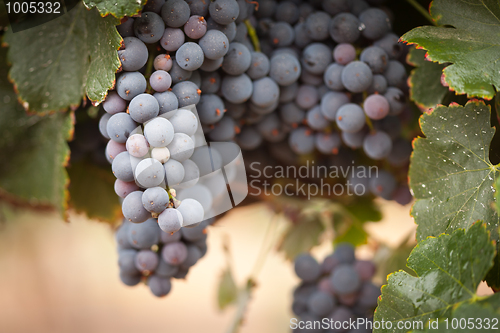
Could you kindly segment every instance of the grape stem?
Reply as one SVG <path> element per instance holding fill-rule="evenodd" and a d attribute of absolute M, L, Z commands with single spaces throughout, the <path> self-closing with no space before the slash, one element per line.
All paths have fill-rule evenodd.
<path fill-rule="evenodd" d="M 260 43 L 255 29 L 252 24 L 251 24 L 249 19 L 246 19 L 244 22 L 247 28 L 248 32 L 248 34 L 256 52 L 261 52 Z"/>
<path fill-rule="evenodd" d="M 405 0 L 411 5 L 419 12 L 431 23 L 435 26 L 438 26 L 437 22 L 436 22 L 425 8 L 419 3 L 415 0 Z"/>

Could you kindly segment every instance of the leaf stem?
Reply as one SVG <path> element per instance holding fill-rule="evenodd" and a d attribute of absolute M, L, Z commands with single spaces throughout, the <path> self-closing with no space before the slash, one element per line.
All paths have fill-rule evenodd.
<path fill-rule="evenodd" d="M 431 23 L 435 26 L 438 26 L 437 22 L 436 22 L 425 8 L 419 3 L 415 0 L 405 0 L 411 5 L 419 12 Z"/>
<path fill-rule="evenodd" d="M 261 52 L 260 43 L 255 29 L 248 18 L 244 22 L 247 28 L 248 32 L 248 34 L 256 52 Z"/>

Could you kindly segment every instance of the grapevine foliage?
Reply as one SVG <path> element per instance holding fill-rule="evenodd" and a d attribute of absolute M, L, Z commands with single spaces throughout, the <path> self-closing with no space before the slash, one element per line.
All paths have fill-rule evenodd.
<path fill-rule="evenodd" d="M 466 94 L 470 97 L 475 96 L 488 99 L 492 98 L 500 87 L 500 64 L 497 59 L 500 51 L 500 8 L 497 0 L 475 0 L 465 1 L 443 0 L 434 0 L 431 5 L 430 12 L 435 21 L 442 26 L 450 26 L 454 28 L 425 26 L 416 28 L 402 36 L 401 39 L 409 43 L 417 45 L 427 50 L 429 59 L 441 63 L 452 63 L 444 71 L 446 81 L 451 89 L 460 94 Z"/>
<path fill-rule="evenodd" d="M 417 277 L 412 276 L 405 272 L 401 271 L 391 274 L 388 279 L 388 284 L 382 288 L 382 296 L 373 320 L 378 321 L 383 320 L 392 322 L 392 329 L 375 329 L 375 333 L 388 332 L 408 332 L 403 329 L 397 329 L 397 323 L 401 321 L 415 321 L 419 320 L 425 323 L 430 319 L 437 318 L 451 318 L 455 316 L 462 318 L 471 317 L 470 314 L 460 317 L 467 310 L 474 309 L 480 319 L 489 313 L 482 310 L 489 304 L 498 304 L 497 295 L 483 300 L 476 296 L 476 290 L 479 284 L 493 264 L 493 259 L 495 255 L 495 245 L 489 240 L 490 235 L 484 223 L 476 223 L 467 231 L 459 228 L 450 235 L 444 234 L 436 238 L 431 237 L 419 243 L 408 258 L 408 267 L 416 272 Z"/>
<path fill-rule="evenodd" d="M 115 73 L 121 65 L 116 51 L 120 46 L 121 38 L 115 29 L 116 20 L 111 17 L 101 18 L 96 10 L 86 10 L 84 6 L 80 4 L 66 14 L 43 25 L 36 29 L 30 29 L 15 33 L 10 31 L 6 33 L 4 40 L 9 46 L 8 59 L 13 65 L 8 75 L 14 83 L 17 90 L 19 98 L 26 110 L 34 113 L 45 114 L 52 111 L 66 110 L 70 107 L 78 107 L 85 93 L 92 102 L 101 102 L 105 97 L 108 90 L 114 86 Z"/>
<path fill-rule="evenodd" d="M 129 1 L 127 0 L 84 0 L 83 2 L 86 7 L 90 9 L 96 6 L 101 16 L 106 16 L 110 14 L 119 19 L 120 19 L 126 16 L 134 16 L 138 14 L 142 7 L 146 4 L 146 0 Z"/>

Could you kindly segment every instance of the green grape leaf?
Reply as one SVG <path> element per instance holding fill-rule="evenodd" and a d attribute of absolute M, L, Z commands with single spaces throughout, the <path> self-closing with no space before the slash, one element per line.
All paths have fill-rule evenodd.
<path fill-rule="evenodd" d="M 8 59 L 12 64 L 9 76 L 14 83 L 19 98 L 26 110 L 34 113 L 45 114 L 54 111 L 66 110 L 70 107 L 74 108 L 80 104 L 86 93 L 92 102 L 101 102 L 105 98 L 107 91 L 113 87 L 115 82 L 115 73 L 120 67 L 120 62 L 117 51 L 121 44 L 121 38 L 115 27 L 116 19 L 111 17 L 101 18 L 96 10 L 86 10 L 84 6 L 80 4 L 66 14 L 35 28 L 14 33 L 8 30 L 3 40 L 9 45 Z"/>
<path fill-rule="evenodd" d="M 448 89 L 441 84 L 441 76 L 445 65 L 425 60 L 426 50 L 411 48 L 407 58 L 407 62 L 416 68 L 412 70 L 409 78 L 410 94 L 410 99 L 422 108 L 432 108 L 441 103 L 448 90 Z"/>
<path fill-rule="evenodd" d="M 490 125 L 490 108 L 480 101 L 469 101 L 465 106 L 453 105 L 449 107 L 440 106 L 430 113 L 424 113 L 420 119 L 421 129 L 427 138 L 416 138 L 413 143 L 414 148 L 409 171 L 410 184 L 416 200 L 411 212 L 417 224 L 417 239 L 421 240 L 429 236 L 437 236 L 442 233 L 450 233 L 459 228 L 468 228 L 479 219 L 484 221 L 494 240 L 498 240 L 499 216 L 494 207 L 495 197 L 494 183 L 498 175 L 498 167 L 491 164 L 489 160 L 489 146 L 495 131 Z"/>
<path fill-rule="evenodd" d="M 221 310 L 225 309 L 228 306 L 236 302 L 238 295 L 238 289 L 233 277 L 230 267 L 228 266 L 223 272 L 220 279 L 218 289 L 218 308 Z"/>
<path fill-rule="evenodd" d="M 451 89 L 460 94 L 466 94 L 470 97 L 475 96 L 489 99 L 493 98 L 495 91 L 500 89 L 500 63 L 497 58 L 500 51 L 500 7 L 497 0 L 472 0 L 466 1 L 444 0 L 434 0 L 431 5 L 430 10 L 431 15 L 439 25 L 453 27 L 437 27 L 425 26 L 416 28 L 403 35 L 401 39 L 411 44 L 415 44 L 427 50 L 429 59 L 439 63 L 453 63 L 444 69 L 445 79 Z"/>
<path fill-rule="evenodd" d="M 82 161 L 71 165 L 67 168 L 71 180 L 69 188 L 70 200 L 70 206 L 78 212 L 82 212 L 92 219 L 96 219 L 111 223 L 115 223 L 121 215 L 121 206 L 114 190 L 114 186 L 115 178 L 108 168 L 102 168 L 94 164 Z"/>
<path fill-rule="evenodd" d="M 362 225 L 358 223 L 353 223 L 341 230 L 336 230 L 336 232 L 334 240 L 334 244 L 346 243 L 350 243 L 354 246 L 362 245 L 367 243 L 368 235 L 366 231 L 364 230 Z"/>
<path fill-rule="evenodd" d="M 124 0 L 83 0 L 84 5 L 89 9 L 96 7 L 102 17 L 106 16 L 110 14 L 119 19 L 121 19 L 126 16 L 130 17 L 138 15 L 144 5 L 146 4 L 147 0 L 138 0 L 134 1 Z"/>
<path fill-rule="evenodd" d="M 23 108 L 17 101 L 15 92 L 7 77 L 7 66 L 3 65 L 0 69 L 0 103 L 2 112 L 0 114 L 0 148 L 3 157 L 0 161 L 0 194 L 1 198 L 17 205 L 24 205 L 36 208 L 55 208 L 63 213 L 67 205 L 67 191 L 68 177 L 64 167 L 69 159 L 69 148 L 67 142 L 72 136 L 73 130 L 73 115 L 58 113 L 45 117 L 27 115 Z M 0 63 L 6 64 L 6 49 L 0 49 Z"/>
<path fill-rule="evenodd" d="M 344 206 L 347 212 L 351 214 L 353 218 L 357 219 L 360 223 L 369 222 L 379 222 L 382 218 L 382 214 L 379 206 L 375 203 L 373 199 L 360 198 L 353 203 L 347 204 Z"/>
<path fill-rule="evenodd" d="M 398 322 L 415 321 L 421 321 L 425 323 L 430 319 L 450 317 L 453 309 L 470 300 L 478 300 L 476 291 L 479 284 L 493 264 L 493 259 L 495 255 L 495 246 L 490 239 L 490 235 L 484 223 L 476 223 L 467 230 L 461 229 L 454 231 L 451 235 L 443 234 L 436 238 L 430 237 L 420 242 L 409 256 L 407 266 L 417 273 L 417 277 L 412 276 L 405 272 L 401 271 L 394 273 L 389 276 L 387 285 L 382 287 L 382 295 L 375 313 L 374 321 L 380 321 L 392 322 L 392 328 L 385 327 L 373 330 L 375 333 L 388 332 L 407 332 L 408 330 L 398 328 Z"/>
<path fill-rule="evenodd" d="M 317 214 L 310 214 L 312 215 L 307 215 L 300 218 L 298 223 L 294 224 L 288 229 L 280 243 L 279 250 L 284 252 L 286 257 L 291 260 L 292 260 L 298 255 L 302 253 L 307 252 L 313 247 L 320 243 L 319 238 L 325 229 L 324 225 Z"/>

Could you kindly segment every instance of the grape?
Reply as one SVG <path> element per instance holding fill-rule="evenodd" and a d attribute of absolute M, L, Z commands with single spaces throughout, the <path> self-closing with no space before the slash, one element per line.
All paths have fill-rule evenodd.
<path fill-rule="evenodd" d="M 146 4 L 143 8 L 142 11 L 145 12 L 154 12 L 158 14 L 162 13 L 161 12 L 161 9 L 165 3 L 165 0 L 148 0 Z"/>
<path fill-rule="evenodd" d="M 157 275 L 156 273 L 148 278 L 148 286 L 149 286 L 152 293 L 157 297 L 161 297 L 165 296 L 170 293 L 171 287 L 171 282 L 169 278 L 162 277 Z"/>
<path fill-rule="evenodd" d="M 406 140 L 402 139 L 398 139 L 393 142 L 392 149 L 387 159 L 391 165 L 399 167 L 404 165 L 408 163 L 412 152 L 412 146 L 410 142 Z"/>
<path fill-rule="evenodd" d="M 140 39 L 133 37 L 125 37 L 123 43 L 124 41 L 124 48 L 118 51 L 118 55 L 121 61 L 122 69 L 126 71 L 137 71 L 143 67 L 147 63 L 148 55 L 148 51 L 146 46 Z"/>
<path fill-rule="evenodd" d="M 264 77 L 253 82 L 253 92 L 251 98 L 250 97 L 251 102 L 258 106 L 263 107 L 267 107 L 273 104 L 279 100 L 279 88 L 277 83 L 272 79 L 268 77 Z"/>
<path fill-rule="evenodd" d="M 352 133 L 357 132 L 362 129 L 365 124 L 365 116 L 364 112 L 362 108 L 356 104 L 351 103 L 347 103 L 342 106 L 337 110 L 336 117 L 336 122 L 338 127 L 343 131 Z"/>
<path fill-rule="evenodd" d="M 204 58 L 203 50 L 201 48 L 197 43 L 187 42 L 182 45 L 177 51 L 176 56 L 176 61 L 179 66 L 183 69 L 189 71 L 193 71 L 197 69 L 202 65 Z"/>
<path fill-rule="evenodd" d="M 336 294 L 341 295 L 346 295 L 358 291 L 361 286 L 361 282 L 360 278 L 358 274 L 352 265 L 348 264 L 341 264 L 335 269 L 330 277 L 330 283 L 332 288 Z"/>
<path fill-rule="evenodd" d="M 134 23 L 134 32 L 137 37 L 141 40 L 146 43 L 156 43 L 161 39 L 165 29 L 165 24 L 161 17 L 157 14 L 153 12 L 142 12 L 140 17 L 135 18 Z"/>
<path fill-rule="evenodd" d="M 245 74 L 237 76 L 225 76 L 222 81 L 221 90 L 223 97 L 227 100 L 232 103 L 239 104 L 244 102 L 248 100 L 252 94 L 253 90 L 253 85 L 251 79 Z"/>
<path fill-rule="evenodd" d="M 225 56 L 229 49 L 229 41 L 226 35 L 220 31 L 216 30 L 209 30 L 199 41 L 199 45 L 203 51 L 205 57 L 212 60 L 216 60 L 220 58 Z"/>
<path fill-rule="evenodd" d="M 272 113 L 262 119 L 260 122 L 256 127 L 259 132 L 265 139 L 269 141 L 273 141 L 273 138 L 279 135 L 280 131 L 281 124 L 280 120 L 276 114 Z"/>
<path fill-rule="evenodd" d="M 371 177 L 369 184 L 370 191 L 375 195 L 383 198 L 390 201 L 392 194 L 396 188 L 396 181 L 393 175 L 388 172 L 384 170 L 379 170 L 377 175 Z"/>
<path fill-rule="evenodd" d="M 209 133 L 209 137 L 214 141 L 229 141 L 233 139 L 237 131 L 237 127 L 234 121 L 229 117 L 223 117 L 214 127 L 213 131 Z M 238 130 L 239 132 L 239 127 Z"/>
<path fill-rule="evenodd" d="M 201 82 L 200 89 L 202 90 L 203 94 L 214 94 L 218 92 L 220 88 L 221 82 L 220 74 L 217 72 L 208 72 L 210 73 L 201 72 Z M 200 101 L 198 105 L 198 109 L 201 102 L 203 95 L 201 96 L 200 97 Z"/>
<path fill-rule="evenodd" d="M 326 69 L 323 77 L 325 85 L 329 88 L 333 90 L 340 91 L 344 90 L 344 86 L 341 79 L 344 66 L 340 65 L 336 63 L 332 63 Z"/>
<path fill-rule="evenodd" d="M 168 278 L 172 277 L 178 272 L 179 268 L 178 266 L 173 266 L 167 263 L 160 257 L 158 266 L 157 267 L 155 271 L 155 275 L 158 276 Z M 164 232 L 161 232 L 161 234 L 169 235 L 170 236 L 171 235 Z M 176 233 L 175 235 L 178 235 L 180 240 L 180 233 Z"/>
<path fill-rule="evenodd" d="M 178 108 L 178 100 L 175 94 L 170 91 L 167 91 L 163 92 L 158 92 L 153 95 L 156 99 L 158 101 L 159 107 L 159 115 L 164 115 Z"/>
<path fill-rule="evenodd" d="M 112 164 L 112 171 L 116 178 L 121 180 L 125 182 L 129 182 L 134 181 L 134 177 L 130 159 L 130 155 L 126 152 L 122 152 L 115 157 Z"/>
<path fill-rule="evenodd" d="M 179 266 L 186 260 L 187 256 L 187 248 L 185 244 L 181 242 L 173 242 L 165 245 L 162 250 L 162 257 L 165 262 L 173 266 Z"/>
<path fill-rule="evenodd" d="M 388 134 L 391 139 L 393 140 L 397 139 L 400 135 L 401 134 L 402 126 L 401 121 L 398 116 L 388 116 L 383 119 L 378 121 L 374 121 L 373 124 L 375 129 L 380 130 Z"/>
<path fill-rule="evenodd" d="M 188 198 L 181 201 L 180 205 L 178 205 L 177 209 L 181 214 L 183 218 L 183 226 L 188 226 L 202 221 L 204 216 L 204 210 L 202 205 L 197 201 L 193 199 Z"/>
<path fill-rule="evenodd" d="M 389 136 L 385 132 L 381 131 L 376 131 L 378 132 L 372 134 L 368 134 L 365 138 L 363 144 L 363 149 L 366 155 L 371 158 L 375 160 L 379 160 L 385 158 L 390 154 L 392 147 L 392 142 Z"/>
<path fill-rule="evenodd" d="M 334 256 L 338 261 L 339 263 L 346 264 L 353 264 L 355 261 L 355 255 L 354 248 L 351 244 L 347 243 L 342 243 L 340 244 L 339 244 L 335 247 Z"/>
<path fill-rule="evenodd" d="M 195 245 L 188 245 L 187 248 L 188 253 L 187 256 L 186 260 L 180 265 L 184 268 L 189 268 L 195 265 L 198 260 L 202 257 L 201 252 Z"/>
<path fill-rule="evenodd" d="M 235 0 L 215 0 L 210 3 L 209 8 L 210 17 L 217 23 L 223 25 L 227 25 L 235 21 L 239 14 L 239 6 Z"/>
<path fill-rule="evenodd" d="M 127 140 L 126 144 L 126 148 L 128 152 L 131 156 L 138 157 L 142 157 L 148 153 L 149 151 L 149 145 L 147 141 L 143 135 L 139 134 L 132 134 Z"/>
<path fill-rule="evenodd" d="M 398 61 L 394 60 L 390 60 L 386 69 L 384 73 L 383 74 L 387 81 L 387 85 L 391 86 L 399 87 L 406 82 L 406 72 L 404 66 Z"/>
<path fill-rule="evenodd" d="M 181 234 L 180 232 L 172 233 L 160 232 L 160 241 L 164 244 L 180 241 L 181 239 Z"/>
<path fill-rule="evenodd" d="M 269 76 L 282 86 L 289 86 L 297 81 L 301 74 L 301 68 L 300 63 L 297 58 L 289 54 L 280 54 L 272 57 L 270 63 L 270 71 Z"/>
<path fill-rule="evenodd" d="M 295 34 L 294 30 L 291 25 L 285 22 L 278 22 L 273 24 L 269 31 L 269 38 L 275 47 L 283 47 L 291 45 L 294 42 Z"/>
<path fill-rule="evenodd" d="M 283 122 L 289 125 L 295 126 L 295 127 L 302 122 L 305 118 L 305 112 L 301 109 L 294 103 L 292 102 L 293 103 L 288 103 L 281 106 L 280 109 L 280 115 Z"/>
<path fill-rule="evenodd" d="M 190 16 L 190 10 L 189 6 L 185 1 L 181 0 L 167 0 L 161 11 L 161 16 L 167 26 L 174 28 L 178 28 L 184 25 L 188 20 Z"/>
<path fill-rule="evenodd" d="M 320 41 L 324 40 L 328 38 L 328 32 L 329 34 L 328 26 L 330 21 L 330 17 L 327 13 L 320 11 L 313 13 L 307 18 L 305 22 L 308 35 L 311 39 L 316 41 Z"/>
<path fill-rule="evenodd" d="M 124 100 L 129 101 L 138 95 L 146 91 L 147 84 L 146 80 L 142 74 L 138 72 L 125 72 L 118 77 L 116 85 L 116 90 L 119 96 Z"/>
<path fill-rule="evenodd" d="M 194 83 L 199 89 L 201 85 L 201 76 L 200 71 L 196 70 L 194 71 L 193 71 L 190 79 L 188 80 Z"/>
<path fill-rule="evenodd" d="M 377 300 L 381 293 L 380 287 L 377 286 L 371 283 L 366 283 L 362 286 L 358 300 L 358 305 L 366 309 L 374 309 L 377 305 Z"/>
<path fill-rule="evenodd" d="M 405 205 L 410 204 L 413 198 L 412 194 L 409 189 L 407 185 L 404 185 L 399 187 L 393 192 L 392 199 L 401 205 Z"/>
<path fill-rule="evenodd" d="M 169 148 L 163 147 L 159 148 L 153 148 L 151 151 L 151 157 L 157 160 L 161 163 L 163 164 L 167 162 L 170 158 L 170 153 L 168 149 Z"/>
<path fill-rule="evenodd" d="M 226 25 L 221 25 L 214 21 L 214 20 L 211 16 L 207 21 L 207 26 L 209 30 L 214 30 L 212 29 L 218 30 L 224 33 L 228 39 L 229 42 L 231 43 L 234 39 L 236 35 L 236 32 L 237 28 L 235 23 L 234 22 Z"/>
<path fill-rule="evenodd" d="M 130 17 L 126 17 L 124 22 L 119 25 L 116 27 L 119 33 L 123 38 L 130 37 L 135 37 L 134 31 L 133 28 L 134 23 L 134 19 Z"/>
<path fill-rule="evenodd" d="M 130 103 L 128 108 L 131 118 L 135 121 L 140 123 L 144 123 L 159 115 L 159 105 L 157 99 L 153 96 L 149 94 L 145 93 L 144 94 L 140 94 L 133 98 Z"/>
<path fill-rule="evenodd" d="M 306 113 L 307 125 L 308 123 L 309 127 L 315 130 L 322 130 L 329 126 L 329 121 L 325 118 L 321 112 L 321 107 L 318 105 L 315 106 Z"/>
<path fill-rule="evenodd" d="M 386 13 L 382 10 L 377 8 L 369 8 L 360 14 L 359 18 L 360 22 L 364 24 L 365 28 L 362 33 L 364 37 L 372 40 L 376 40 L 381 38 L 391 30 L 391 24 L 389 18 Z"/>
<path fill-rule="evenodd" d="M 349 147 L 354 149 L 361 148 L 363 145 L 364 140 L 366 133 L 366 132 L 362 130 L 354 133 L 342 132 L 341 137 L 345 145 Z"/>
<path fill-rule="evenodd" d="M 294 27 L 294 36 L 295 34 L 294 43 L 298 48 L 303 48 L 311 43 L 312 39 L 309 36 L 309 35 L 306 24 L 303 22 L 298 22 Z"/>
<path fill-rule="evenodd" d="M 364 102 L 363 108 L 367 116 L 372 119 L 377 120 L 385 118 L 389 113 L 389 103 L 385 97 L 377 94 L 374 94 L 367 97 Z"/>
<path fill-rule="evenodd" d="M 375 274 L 376 270 L 376 266 L 370 261 L 364 260 L 359 260 L 354 263 L 354 268 L 358 274 L 361 280 L 365 282 L 371 280 Z"/>
<path fill-rule="evenodd" d="M 328 133 L 330 134 L 322 133 L 318 133 L 315 138 L 315 145 L 318 150 L 324 154 L 337 154 L 341 145 L 341 141 L 340 136 L 336 133 Z"/>
<path fill-rule="evenodd" d="M 118 263 L 120 270 L 121 273 L 128 274 L 128 275 L 139 274 L 139 272 L 135 265 L 135 262 L 138 251 L 137 251 L 133 249 L 121 249 L 118 254 Z"/>
<path fill-rule="evenodd" d="M 311 14 L 315 11 L 315 9 L 312 4 L 306 3 L 308 2 L 304 2 L 300 4 L 298 9 L 299 13 L 299 19 L 303 20 L 305 19 Z"/>
<path fill-rule="evenodd" d="M 99 123 L 99 130 L 102 136 L 107 139 L 110 139 L 107 132 L 107 124 L 110 118 L 111 118 L 111 114 L 106 113 L 100 118 Z"/>
<path fill-rule="evenodd" d="M 387 82 L 384 76 L 379 74 L 377 74 L 373 76 L 373 80 L 371 86 L 366 91 L 370 94 L 374 94 L 376 93 L 381 94 L 385 94 L 387 90 Z"/>
<path fill-rule="evenodd" d="M 277 109 L 277 108 L 279 104 L 279 100 L 278 99 L 268 106 L 262 107 L 263 106 L 258 106 L 252 102 L 248 103 L 248 107 L 250 112 L 253 113 L 260 115 L 265 115 L 270 113 Z"/>
<path fill-rule="evenodd" d="M 258 147 L 262 142 L 262 137 L 259 132 L 255 130 L 255 128 L 248 126 L 244 126 L 246 127 L 243 127 L 240 133 L 236 136 L 236 140 L 238 144 L 242 149 L 247 150 L 252 150 Z"/>
<path fill-rule="evenodd" d="M 145 222 L 141 223 L 131 223 L 128 230 L 128 238 L 129 242 L 134 248 L 141 249 L 148 249 L 159 242 L 160 229 L 159 228 L 156 219 L 152 219 L 148 212 L 149 218 Z M 142 206 L 142 201 L 140 205 L 143 211 L 145 211 Z M 138 193 L 142 196 L 142 192 Z M 141 201 L 141 198 L 138 199 Z"/>
<path fill-rule="evenodd" d="M 165 163 L 164 166 L 165 171 L 166 175 L 165 177 L 168 184 L 170 186 L 178 185 L 183 179 L 185 174 L 184 168 L 182 164 L 175 160 L 171 159 Z"/>
<path fill-rule="evenodd" d="M 229 44 L 229 49 L 223 60 L 222 65 L 222 70 L 227 74 L 236 76 L 242 74 L 247 71 L 251 64 L 251 54 L 247 47 L 240 43 L 234 42 Z"/>
<path fill-rule="evenodd" d="M 333 121 L 335 121 L 337 112 L 340 107 L 348 103 L 349 103 L 349 97 L 345 93 L 337 92 L 328 92 L 321 98 L 321 102 L 320 106 L 321 112 L 326 119 Z"/>
<path fill-rule="evenodd" d="M 371 7 L 370 6 L 365 0 L 350 0 L 348 3 L 349 8 L 351 13 L 352 13 L 357 16 L 367 9 Z"/>
<path fill-rule="evenodd" d="M 172 58 L 167 54 L 159 54 L 159 55 L 155 57 L 154 64 L 154 66 L 155 70 L 159 70 L 168 71 L 172 68 Z"/>
<path fill-rule="evenodd" d="M 313 151 L 315 143 L 314 142 L 314 137 L 309 129 L 302 127 L 294 130 L 290 133 L 289 140 L 289 144 L 292 150 L 296 153 L 300 155 L 307 154 Z"/>
<path fill-rule="evenodd" d="M 182 162 L 183 168 L 184 166 L 185 174 L 181 184 L 175 187 L 180 189 L 187 188 L 194 186 L 198 181 L 200 176 L 200 172 L 198 167 L 195 162 L 192 161 L 188 159 Z"/>
<path fill-rule="evenodd" d="M 340 13 L 333 18 L 330 23 L 328 30 L 331 37 L 335 42 L 340 43 L 353 43 L 357 41 L 361 33 L 361 23 L 356 16 L 350 13 Z"/>
<path fill-rule="evenodd" d="M 194 226 L 188 226 L 181 229 L 182 238 L 190 242 L 196 242 L 201 240 L 206 239 L 206 224 L 207 223 L 203 222 L 202 223 L 198 223 Z"/>
<path fill-rule="evenodd" d="M 131 275 L 123 273 L 120 273 L 120 279 L 122 282 L 124 284 L 128 286 L 134 286 L 141 282 L 141 275 L 137 275 L 135 274 Z"/>
<path fill-rule="evenodd" d="M 110 91 L 105 100 L 103 103 L 103 109 L 108 113 L 112 115 L 121 112 L 125 111 L 127 105 L 126 101 L 121 98 L 116 91 Z"/>
<path fill-rule="evenodd" d="M 402 91 L 400 89 L 393 87 L 388 87 L 386 92 L 384 95 L 388 102 L 390 107 L 390 110 L 389 115 L 393 116 L 395 115 L 399 115 L 402 111 L 405 105 L 406 100 L 404 95 Z M 108 133 L 109 135 L 109 130 Z"/>
<path fill-rule="evenodd" d="M 186 1 L 190 7 L 190 11 L 191 15 L 207 16 L 208 12 L 208 8 L 209 2 L 205 0 L 188 0 Z"/>
<path fill-rule="evenodd" d="M 140 250 L 137 254 L 135 258 L 135 264 L 136 268 L 144 274 L 148 274 L 153 271 L 155 270 L 158 265 L 158 257 L 156 253 L 150 250 Z"/>
<path fill-rule="evenodd" d="M 368 65 L 374 74 L 380 74 L 384 72 L 388 66 L 389 62 L 389 58 L 386 52 L 381 48 L 376 46 L 372 46 L 364 49 L 360 56 L 360 60 L 368 64 Z"/>
<path fill-rule="evenodd" d="M 269 18 L 273 16 L 276 10 L 277 4 L 278 3 L 274 0 L 270 0 L 266 1 L 260 1 L 259 4 L 259 8 L 257 12 L 256 10 L 256 17 L 261 18 Z"/>
<path fill-rule="evenodd" d="M 251 64 L 249 68 L 246 73 L 252 80 L 256 80 L 265 77 L 269 73 L 270 69 L 270 62 L 267 56 L 260 52 L 251 52 Z M 271 73 L 271 77 L 276 80 Z"/>
<path fill-rule="evenodd" d="M 169 120 L 173 127 L 175 133 L 183 133 L 189 136 L 194 135 L 198 128 L 198 120 L 195 115 L 191 111 L 184 109 L 178 109 L 175 113 Z"/>
<path fill-rule="evenodd" d="M 107 145 L 106 148 L 106 157 L 108 157 L 108 161 L 111 163 L 118 154 L 122 152 L 126 151 L 126 147 L 124 144 L 118 143 L 112 140 L 109 140 Z"/>
<path fill-rule="evenodd" d="M 236 0 L 238 4 L 239 8 L 239 14 L 235 22 L 237 23 L 241 23 L 250 17 L 253 13 L 254 4 L 250 3 L 245 0 Z"/>
<path fill-rule="evenodd" d="M 276 21 L 281 21 L 285 22 L 289 24 L 294 24 L 299 18 L 299 10 L 296 4 L 290 1 L 281 1 L 277 6 L 275 12 L 275 17 Z"/>
<path fill-rule="evenodd" d="M 364 196 L 368 194 L 369 181 L 369 177 L 365 176 L 359 176 L 355 173 L 349 175 L 347 184 L 350 190 L 356 195 L 360 196 Z M 353 148 L 358 148 L 362 146 L 362 137 L 361 139 L 361 143 L 356 142 L 357 146 Z M 360 139 L 359 138 L 356 137 L 356 139 Z"/>
<path fill-rule="evenodd" d="M 119 197 L 124 198 L 129 194 L 132 192 L 140 190 L 139 189 L 139 187 L 134 183 L 136 182 L 125 182 L 119 179 L 117 179 L 114 184 L 114 188 L 115 192 Z"/>
<path fill-rule="evenodd" d="M 181 214 L 177 209 L 173 208 L 166 208 L 158 217 L 158 224 L 162 231 L 166 233 L 174 233 L 180 230 L 182 226 L 183 222 L 183 218 Z"/>
<path fill-rule="evenodd" d="M 172 159 L 182 162 L 188 159 L 193 154 L 194 148 L 194 143 L 192 139 L 187 135 L 183 133 L 175 133 L 172 140 L 167 147 L 169 149 Z"/>
<path fill-rule="evenodd" d="M 318 102 L 319 98 L 319 94 L 316 88 L 312 86 L 308 85 L 303 85 L 298 89 L 296 97 L 295 102 L 300 108 L 305 109 L 309 109 L 316 105 Z"/>
<path fill-rule="evenodd" d="M 280 86 L 280 95 L 279 102 L 282 103 L 287 103 L 295 101 L 295 97 L 299 88 L 299 86 L 298 82 L 295 82 L 290 85 L 284 86 Z"/>
<path fill-rule="evenodd" d="M 169 196 L 165 189 L 161 187 L 153 187 L 145 190 L 142 197 L 142 202 L 145 209 L 150 212 L 159 214 L 165 210 L 169 202 Z"/>
<path fill-rule="evenodd" d="M 333 54 L 334 61 L 341 65 L 346 65 L 352 61 L 355 60 L 356 56 L 356 50 L 352 44 L 346 43 L 342 43 L 337 45 L 334 49 Z"/>
<path fill-rule="evenodd" d="M 161 39 L 160 44 L 166 51 L 170 51 L 171 52 L 176 51 L 183 45 L 185 40 L 185 36 L 182 30 L 177 28 L 167 28 L 164 32 Z"/>
<path fill-rule="evenodd" d="M 172 91 L 178 99 L 179 107 L 183 107 L 194 104 L 195 105 L 199 103 L 201 91 L 200 92 L 198 88 L 193 82 L 187 81 L 183 81 L 178 83 L 173 86 Z"/>
<path fill-rule="evenodd" d="M 187 36 L 192 39 L 199 39 L 203 37 L 207 31 L 207 23 L 204 18 L 203 16 L 193 15 L 188 20 L 185 24 L 184 27 L 184 31 Z"/>
<path fill-rule="evenodd" d="M 212 172 L 221 168 L 222 166 L 222 160 L 220 155 L 217 150 L 210 148 L 207 146 L 203 146 L 196 149 L 195 150 L 191 158 L 192 161 L 195 162 L 199 169 L 201 178 L 202 177 Z"/>
<path fill-rule="evenodd" d="M 214 94 L 203 94 L 200 99 L 200 101 L 197 107 L 199 117 L 202 124 L 207 124 L 209 125 L 214 124 L 220 120 L 224 115 L 224 111 L 225 107 L 223 102 L 221 98 Z"/>
<path fill-rule="evenodd" d="M 295 272 L 299 278 L 305 282 L 312 282 L 316 280 L 320 275 L 320 267 L 318 263 L 311 255 L 307 254 L 303 254 L 296 257 L 294 265 Z"/>
<path fill-rule="evenodd" d="M 115 239 L 118 244 L 118 248 L 119 254 L 121 250 L 127 249 L 131 249 L 132 247 L 128 240 L 128 228 L 131 224 L 125 219 L 123 219 L 122 223 L 115 233 Z"/>
<path fill-rule="evenodd" d="M 364 62 L 358 61 L 354 61 L 344 67 L 341 75 L 342 83 L 347 90 L 357 93 L 362 92 L 369 88 L 371 84 L 373 79 L 373 75 L 370 68 Z"/>
<path fill-rule="evenodd" d="M 388 33 L 382 38 L 374 42 L 374 45 L 379 47 L 383 49 L 388 55 L 390 59 L 398 59 L 401 54 L 403 50 L 402 44 L 400 43 L 399 42 L 399 38 L 396 34 L 392 33 Z"/>
<path fill-rule="evenodd" d="M 188 273 L 189 269 L 185 269 L 181 267 L 180 267 L 178 272 L 174 277 L 174 278 L 179 279 L 185 279 Z"/>
<path fill-rule="evenodd" d="M 305 48 L 303 52 L 302 66 L 309 72 L 316 75 L 323 74 L 328 66 L 332 61 L 332 52 L 325 44 L 317 43 L 312 43 Z"/>
<path fill-rule="evenodd" d="M 312 294 L 308 300 L 307 305 L 308 309 L 315 315 L 320 316 L 324 316 L 328 314 L 332 311 L 334 307 L 334 303 L 333 299 L 331 295 L 325 292 L 321 291 L 317 291 Z"/>
<path fill-rule="evenodd" d="M 151 86 L 155 91 L 160 92 L 164 92 L 168 90 L 170 88 L 172 81 L 170 74 L 163 70 L 157 70 L 151 74 L 149 81 Z"/>
<path fill-rule="evenodd" d="M 174 134 L 174 129 L 171 123 L 166 119 L 161 117 L 157 117 L 147 123 L 144 127 L 144 135 L 148 141 L 151 147 L 166 147 L 173 140 Z"/>
<path fill-rule="evenodd" d="M 216 60 L 212 60 L 207 58 L 205 58 L 203 63 L 200 69 L 206 72 L 213 72 L 220 68 L 222 65 L 224 58 L 225 57 L 222 57 Z"/>

